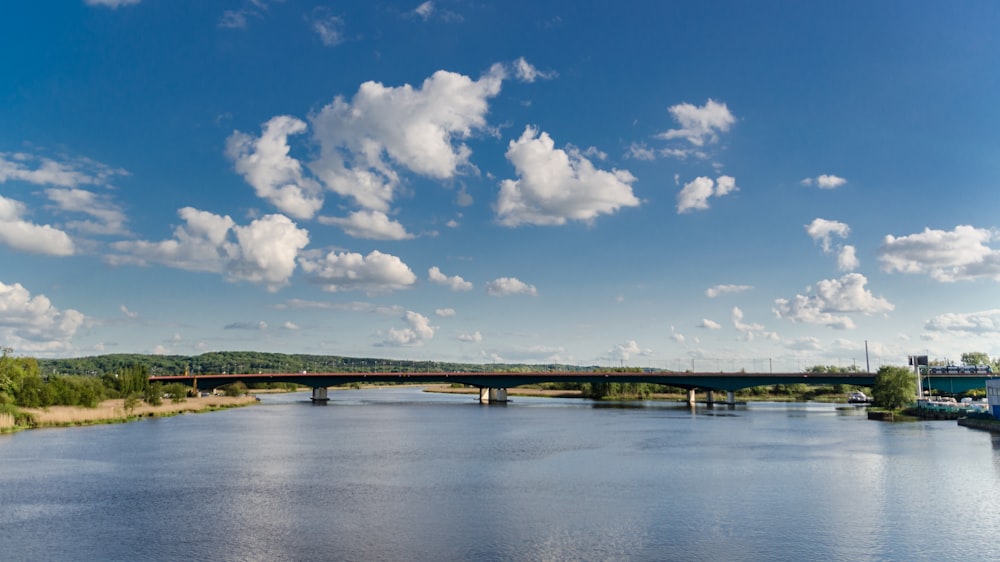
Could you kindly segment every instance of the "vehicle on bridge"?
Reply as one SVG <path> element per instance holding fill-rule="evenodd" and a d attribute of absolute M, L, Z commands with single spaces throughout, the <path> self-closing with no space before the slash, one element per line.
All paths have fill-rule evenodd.
<path fill-rule="evenodd" d="M 988 365 L 950 365 L 946 366 L 931 366 L 926 368 L 925 374 L 937 374 L 941 375 L 948 374 L 992 374 L 992 368 Z"/>

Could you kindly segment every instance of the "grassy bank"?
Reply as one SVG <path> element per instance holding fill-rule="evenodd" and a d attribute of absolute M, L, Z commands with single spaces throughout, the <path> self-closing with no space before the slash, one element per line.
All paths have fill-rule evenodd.
<path fill-rule="evenodd" d="M 94 408 L 70 406 L 53 406 L 46 408 L 22 408 L 21 412 L 31 417 L 30 425 L 8 428 L 10 430 L 49 427 L 61 427 L 117 423 L 121 423 L 145 417 L 162 417 L 188 413 L 194 413 L 211 411 L 254 404 L 258 401 L 254 395 L 237 397 L 217 396 L 190 398 L 178 403 L 167 401 L 155 407 L 144 403 L 130 410 L 126 410 L 123 399 L 105 400 Z"/>

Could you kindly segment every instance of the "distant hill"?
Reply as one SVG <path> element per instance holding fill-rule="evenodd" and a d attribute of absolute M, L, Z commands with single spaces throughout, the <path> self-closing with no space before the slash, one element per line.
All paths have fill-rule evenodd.
<path fill-rule="evenodd" d="M 580 367 L 558 364 L 535 365 L 519 364 L 480 364 L 425 361 L 409 361 L 335 356 L 238 351 L 204 353 L 197 356 L 129 354 L 113 354 L 79 358 L 38 360 L 42 374 L 79 375 L 101 376 L 107 373 L 114 373 L 135 365 L 145 365 L 152 375 L 181 375 L 186 373 L 201 374 L 285 373 L 306 371 L 313 372 L 437 372 L 480 371 L 484 369 L 503 372 L 543 370 L 580 370 Z"/>

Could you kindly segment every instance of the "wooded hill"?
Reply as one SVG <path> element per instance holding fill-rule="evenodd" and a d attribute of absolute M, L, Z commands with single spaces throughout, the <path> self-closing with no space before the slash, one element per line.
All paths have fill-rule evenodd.
<path fill-rule="evenodd" d="M 78 375 L 99 376 L 109 373 L 114 373 L 136 365 L 145 366 L 151 375 L 216 374 L 285 373 L 306 372 L 432 372 L 489 371 L 509 372 L 545 370 L 580 370 L 580 367 L 556 364 L 538 365 L 516 364 L 480 364 L 425 361 L 412 361 L 334 356 L 237 351 L 203 353 L 196 356 L 128 354 L 114 354 L 68 359 L 38 359 L 40 370 L 43 375 Z"/>

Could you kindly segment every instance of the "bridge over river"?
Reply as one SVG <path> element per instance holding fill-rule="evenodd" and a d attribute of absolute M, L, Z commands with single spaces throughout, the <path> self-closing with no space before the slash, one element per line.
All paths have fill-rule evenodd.
<path fill-rule="evenodd" d="M 311 387 L 313 402 L 324 402 L 328 400 L 327 388 L 360 382 L 373 383 L 458 383 L 480 388 L 480 402 L 487 403 L 507 402 L 507 388 L 550 382 L 608 383 L 652 383 L 687 389 L 689 402 L 694 402 L 695 390 L 708 391 L 708 402 L 713 402 L 713 392 L 727 392 L 727 403 L 735 403 L 734 391 L 764 385 L 790 384 L 872 386 L 876 375 L 867 373 L 810 373 L 682 372 L 660 371 L 624 372 L 573 371 L 483 372 L 354 372 L 242 374 L 210 374 L 149 377 L 152 382 L 179 382 L 193 387 L 197 390 L 209 390 L 239 381 L 246 383 L 289 382 Z M 990 376 L 981 374 L 925 375 L 923 388 L 933 388 L 945 393 L 954 394 L 985 387 L 985 380 Z"/>

